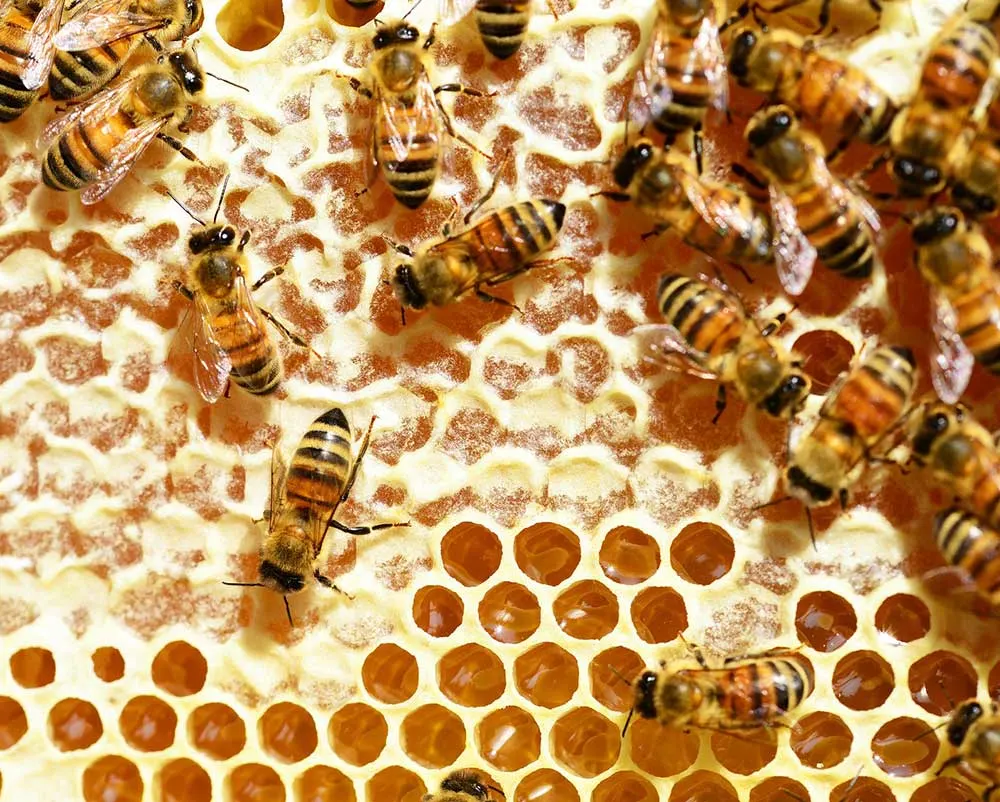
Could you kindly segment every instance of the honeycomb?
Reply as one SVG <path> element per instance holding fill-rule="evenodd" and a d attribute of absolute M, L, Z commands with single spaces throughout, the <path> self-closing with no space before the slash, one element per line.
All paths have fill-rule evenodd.
<path fill-rule="evenodd" d="M 209 70 L 250 90 L 210 80 L 186 142 L 203 161 L 192 165 L 157 144 L 109 199 L 91 208 L 39 186 L 36 137 L 52 110 L 42 103 L 5 129 L 0 145 L 0 305 L 4 343 L 0 353 L 0 800 L 158 802 L 416 802 L 454 767 L 478 768 L 514 802 L 806 802 L 960 802 L 981 791 L 956 775 L 933 776 L 950 751 L 931 728 L 961 699 L 1000 693 L 997 627 L 942 564 L 930 534 L 932 515 L 947 499 L 918 472 L 872 471 L 846 511 L 818 510 L 815 551 L 797 504 L 752 509 L 777 493 L 786 429 L 735 400 L 713 427 L 714 385 L 656 372 L 636 349 L 631 329 L 658 319 L 652 294 L 661 271 L 705 269 L 699 258 L 667 237 L 642 242 L 647 221 L 590 193 L 606 186 L 632 74 L 650 37 L 656 11 L 649 0 L 554 0 L 558 19 L 539 8 L 520 54 L 504 63 L 485 56 L 470 19 L 444 30 L 432 52 L 435 83 L 460 80 L 494 95 L 446 99 L 459 131 L 489 156 L 455 145 L 432 199 L 415 213 L 399 207 L 381 182 L 363 196 L 366 104 L 336 73 L 363 76 L 373 27 L 339 0 L 207 0 L 199 54 Z M 256 398 L 237 390 L 211 407 L 199 400 L 170 345 L 188 306 L 171 288 L 184 266 L 190 220 L 165 196 L 168 189 L 200 216 L 210 215 L 224 175 L 231 176 L 221 215 L 254 235 L 248 249 L 255 277 L 276 266 L 287 270 L 257 296 L 310 340 L 316 354 L 285 350 L 286 380 L 276 397 Z M 293 628 L 277 595 L 221 583 L 254 579 L 274 446 L 289 454 L 310 421 L 336 403 L 359 429 L 377 414 L 371 447 L 341 519 L 350 524 L 410 520 L 412 526 L 358 538 L 331 531 L 321 568 L 345 593 L 314 587 L 292 598 Z M 531 196 L 562 199 L 569 208 L 552 264 L 501 288 L 523 311 L 470 300 L 402 320 L 385 278 L 393 261 L 384 237 L 415 246 L 475 201 L 500 170 L 496 205 Z M 639 719 L 620 735 L 632 694 L 626 679 L 663 659 L 689 658 L 680 635 L 714 659 L 800 643 L 817 671 L 817 688 L 790 727 L 746 735 L 673 730 Z M 910 264 L 906 228 L 887 218 L 884 271 L 859 286 L 820 269 L 785 330 L 823 393 L 871 335 L 911 346 L 927 366 L 927 293 Z M 901 98 L 912 88 L 921 49 L 958 2 L 887 3 L 878 33 L 863 3 L 853 33 L 850 0 L 834 1 L 838 37 L 829 41 Z M 742 154 L 738 133 L 760 98 L 735 92 L 732 126 L 708 131 L 708 165 Z M 760 315 L 789 308 L 773 276 L 757 275 L 752 287 L 736 274 L 728 278 Z M 991 380 L 977 371 L 967 397 L 981 420 L 996 423 L 1000 411 Z M 787 24 L 814 25 L 815 3 L 794 8 Z M 427 0 L 410 17 L 425 31 L 437 12 Z"/>

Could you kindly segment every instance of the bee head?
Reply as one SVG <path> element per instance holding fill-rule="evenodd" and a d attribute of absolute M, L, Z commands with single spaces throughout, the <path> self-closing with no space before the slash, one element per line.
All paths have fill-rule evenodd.
<path fill-rule="evenodd" d="M 235 244 L 237 232 L 232 226 L 223 224 L 213 224 L 197 230 L 189 239 L 189 248 L 192 253 L 197 255 L 210 250 L 223 250 Z"/>
<path fill-rule="evenodd" d="M 900 157 L 893 161 L 891 171 L 903 194 L 907 196 L 922 196 L 931 194 L 941 187 L 943 181 L 942 174 L 939 168 L 919 161 L 909 157 Z"/>
<path fill-rule="evenodd" d="M 263 560 L 260 564 L 258 577 L 261 585 L 284 595 L 292 594 L 302 591 L 305 586 L 305 579 L 303 574 L 285 570 L 269 560 Z"/>
<path fill-rule="evenodd" d="M 184 0 L 185 18 L 183 32 L 183 36 L 189 36 L 200 30 L 204 21 L 204 10 L 201 0 Z"/>
<path fill-rule="evenodd" d="M 427 304 L 427 299 L 417 280 L 411 265 L 407 264 L 397 265 L 392 283 L 395 294 L 401 305 L 416 309 L 423 309 Z"/>
<path fill-rule="evenodd" d="M 912 239 L 916 245 L 926 245 L 946 239 L 953 235 L 959 228 L 962 221 L 962 215 L 957 209 L 949 208 L 939 208 L 927 212 L 916 219 L 912 229 Z"/>
<path fill-rule="evenodd" d="M 645 671 L 636 681 L 634 687 L 634 711 L 643 718 L 650 719 L 656 718 L 657 714 L 655 700 L 655 693 L 658 682 L 657 674 L 652 671 Z"/>
<path fill-rule="evenodd" d="M 778 418 L 790 418 L 803 408 L 811 388 L 811 379 L 800 370 L 796 368 L 785 375 L 778 387 L 762 401 L 762 408 L 769 414 Z"/>
<path fill-rule="evenodd" d="M 984 715 L 984 709 L 978 702 L 972 701 L 963 704 L 956 708 L 952 715 L 946 730 L 949 743 L 956 748 L 962 745 L 972 724 Z"/>
<path fill-rule="evenodd" d="M 737 380 L 745 389 L 745 396 L 773 417 L 790 418 L 800 410 L 811 389 L 811 381 L 801 370 L 797 361 L 789 363 L 788 358 L 772 349 L 754 349 L 740 356 L 736 363 Z"/>
<path fill-rule="evenodd" d="M 183 87 L 187 94 L 192 95 L 200 93 L 204 88 L 204 74 L 201 68 L 196 54 L 193 48 L 188 47 L 171 53 L 166 57 L 171 70 Z"/>
<path fill-rule="evenodd" d="M 401 20 L 379 27 L 372 40 L 374 50 L 382 50 L 394 45 L 409 44 L 417 41 L 420 35 L 418 29 L 405 21 Z"/>
<path fill-rule="evenodd" d="M 936 442 L 956 425 L 959 419 L 956 409 L 943 404 L 934 404 L 919 421 L 912 442 L 914 456 L 921 458 L 928 457 Z"/>
<path fill-rule="evenodd" d="M 617 163 L 613 171 L 613 176 L 616 184 L 623 189 L 629 188 L 637 172 L 653 158 L 655 153 L 654 147 L 651 142 L 644 140 L 627 149 Z"/>
<path fill-rule="evenodd" d="M 489 797 L 489 788 L 471 771 L 458 770 L 451 773 L 441 782 L 441 790 L 445 792 L 466 794 L 481 802 L 486 802 Z"/>
<path fill-rule="evenodd" d="M 794 118 L 790 109 L 785 106 L 777 106 L 766 109 L 761 115 L 756 115 L 749 123 L 746 130 L 745 137 L 753 148 L 761 148 L 783 137 L 791 130 L 794 123 Z"/>
<path fill-rule="evenodd" d="M 827 485 L 813 479 L 798 465 L 793 464 L 786 470 L 786 478 L 789 488 L 789 494 L 799 499 L 805 504 L 810 505 L 824 504 L 833 498 L 833 489 Z"/>

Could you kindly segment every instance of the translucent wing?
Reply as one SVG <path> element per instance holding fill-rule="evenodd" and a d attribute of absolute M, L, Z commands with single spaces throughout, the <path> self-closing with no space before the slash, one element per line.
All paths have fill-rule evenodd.
<path fill-rule="evenodd" d="M 776 243 L 775 252 L 776 263 L 779 279 L 785 291 L 791 295 L 800 295 L 811 278 L 817 255 L 815 249 L 798 226 L 796 210 L 791 198 L 772 183 L 770 189 L 772 216 L 775 226 Z"/>
<path fill-rule="evenodd" d="M 62 20 L 64 0 L 47 0 L 36 17 L 27 37 L 27 63 L 20 79 L 26 88 L 32 90 L 40 88 L 47 80 L 54 60 L 55 48 L 53 38 Z"/>
<path fill-rule="evenodd" d="M 198 296 L 195 303 L 193 338 L 193 365 L 195 385 L 199 393 L 206 402 L 213 403 L 221 397 L 228 383 L 231 364 L 229 356 L 219 343 L 210 324 L 211 313 L 204 301 Z"/>
<path fill-rule="evenodd" d="M 831 172 L 825 158 L 818 152 L 813 151 L 812 176 L 820 192 L 828 193 L 833 203 L 839 206 L 851 206 L 857 211 L 874 233 L 878 233 L 881 229 L 881 221 L 877 212 L 865 198 L 852 187 L 848 186 Z"/>
<path fill-rule="evenodd" d="M 717 379 L 718 375 L 704 366 L 703 361 L 707 358 L 707 354 L 691 347 L 676 328 L 668 324 L 653 324 L 636 327 L 631 334 L 641 353 L 646 355 L 649 360 L 673 369 L 679 369 L 705 379 Z"/>
<path fill-rule="evenodd" d="M 248 333 L 253 332 L 255 336 L 260 336 L 269 340 L 271 335 L 267 328 L 265 320 L 256 307 L 244 278 L 240 276 L 236 281 L 233 292 L 234 309 L 228 310 L 232 318 L 230 326 L 238 327 Z M 234 375 L 240 375 L 239 369 L 233 369 Z"/>
<path fill-rule="evenodd" d="M 404 161 L 413 148 L 414 138 L 418 135 L 428 135 L 430 140 L 422 140 L 421 147 L 425 147 L 432 142 L 437 143 L 439 139 L 438 124 L 438 108 L 429 76 L 424 72 L 417 83 L 415 101 L 413 106 L 405 116 L 400 112 L 398 104 L 380 91 L 378 99 L 380 105 L 378 122 L 384 129 L 383 133 L 388 140 L 396 161 Z M 397 122 L 404 122 L 402 128 Z"/>
<path fill-rule="evenodd" d="M 944 297 L 936 294 L 933 300 L 934 305 L 932 327 L 935 344 L 935 351 L 932 361 L 932 384 L 939 397 L 948 404 L 955 404 L 964 392 L 969 382 L 974 364 L 974 357 L 957 332 L 957 319 L 953 308 Z"/>
<path fill-rule="evenodd" d="M 726 67 L 726 60 L 717 25 L 712 17 L 708 16 L 703 20 L 701 28 L 692 48 L 692 60 L 694 65 L 703 69 L 712 90 L 712 105 L 719 110 L 728 108 L 728 79 Z"/>
<path fill-rule="evenodd" d="M 700 217 L 711 225 L 715 229 L 727 231 L 737 231 L 742 238 L 749 238 L 752 234 L 752 221 L 748 220 L 740 208 L 735 205 L 720 202 L 708 203 L 708 194 L 701 182 L 696 176 L 685 173 L 679 177 L 685 190 L 685 195 Z"/>
<path fill-rule="evenodd" d="M 287 465 L 279 450 L 279 446 L 276 442 L 272 452 L 269 510 L 269 517 L 272 522 L 280 518 L 284 505 L 285 497 L 284 490 L 287 471 Z"/>
<path fill-rule="evenodd" d="M 129 171 L 139 157 L 162 129 L 169 121 L 171 117 L 162 117 L 147 122 L 127 132 L 120 143 L 112 150 L 112 156 L 107 167 L 99 173 L 95 181 L 81 190 L 81 199 L 84 204 L 89 205 L 96 203 L 105 197 Z"/>
<path fill-rule="evenodd" d="M 665 28 L 659 24 L 654 31 L 652 40 L 641 65 L 635 75 L 629 112 L 633 120 L 641 127 L 664 112 L 670 104 L 673 97 L 672 91 L 668 83 L 662 79 L 665 74 L 667 53 L 669 44 Z"/>
<path fill-rule="evenodd" d="M 164 27 L 166 20 L 161 17 L 139 14 L 128 10 L 127 3 L 122 0 L 104 0 L 104 2 L 84 4 L 58 32 L 55 36 L 55 44 L 59 49 L 72 52 L 99 47 L 112 42 Z"/>
<path fill-rule="evenodd" d="M 101 121 L 112 115 L 119 107 L 132 90 L 137 77 L 133 76 L 112 87 L 107 88 L 98 93 L 87 102 L 74 106 L 65 114 L 49 122 L 43 130 L 38 142 L 39 148 L 46 148 L 63 132 L 78 124 L 87 124 Z"/>
<path fill-rule="evenodd" d="M 437 20 L 444 25 L 451 25 L 457 22 L 463 18 L 476 6 L 477 0 L 439 0 Z"/>
<path fill-rule="evenodd" d="M 5 17 L 9 12 L 13 6 L 13 0 L 0 0 L 0 18 Z"/>

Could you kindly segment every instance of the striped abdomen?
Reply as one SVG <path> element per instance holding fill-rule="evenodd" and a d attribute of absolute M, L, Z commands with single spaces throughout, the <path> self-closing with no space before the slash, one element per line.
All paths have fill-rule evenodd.
<path fill-rule="evenodd" d="M 950 299 L 956 315 L 956 330 L 969 350 L 983 367 L 991 372 L 1000 374 L 1000 281 L 994 280 L 960 296 Z"/>
<path fill-rule="evenodd" d="M 68 52 L 57 50 L 49 78 L 49 90 L 52 97 L 57 100 L 67 100 L 80 98 L 101 88 L 114 78 L 142 40 L 140 36 L 131 36 L 98 47 L 80 51 Z"/>
<path fill-rule="evenodd" d="M 291 460 L 285 484 L 285 495 L 288 506 L 297 508 L 305 520 L 314 509 L 332 510 L 339 500 L 346 483 L 352 462 L 352 438 L 350 426 L 343 412 L 335 407 L 325 412 L 314 421 L 300 442 Z"/>
<path fill-rule="evenodd" d="M 130 115 L 119 109 L 103 120 L 85 125 L 78 123 L 65 130 L 50 144 L 42 162 L 42 177 L 45 184 L 51 188 L 59 190 L 76 190 L 94 182 L 105 168 L 112 163 L 114 149 L 122 142 L 128 132 L 137 127 Z"/>
<path fill-rule="evenodd" d="M 228 308 L 228 304 L 216 310 L 210 322 L 213 331 L 220 346 L 225 350 L 231 361 L 230 377 L 233 382 L 252 394 L 262 395 L 273 391 L 280 382 L 282 375 L 280 354 L 268 330 L 266 320 L 255 307 L 238 309 Z"/>
<path fill-rule="evenodd" d="M 428 125 L 426 116 L 419 115 L 414 106 L 401 102 L 384 105 L 375 122 L 375 138 L 376 158 L 382 169 L 382 173 L 396 199 L 408 208 L 418 208 L 429 196 L 438 173 L 440 148 L 437 125 Z M 397 138 L 411 144 L 403 160 L 397 159 L 391 142 Z M 388 114 L 392 119 L 385 120 L 382 114 Z"/>
<path fill-rule="evenodd" d="M 38 91 L 26 89 L 20 77 L 25 69 L 28 50 L 27 38 L 33 23 L 33 16 L 27 16 L 15 8 L 11 8 L 0 21 L 0 122 L 7 122 L 18 118 L 31 104 L 38 95 Z"/>
<path fill-rule="evenodd" d="M 845 198 L 838 204 L 831 199 L 828 187 L 811 183 L 797 189 L 793 197 L 799 227 L 816 250 L 818 258 L 829 268 L 848 278 L 865 279 L 872 274 L 876 258 L 876 246 L 873 232 L 866 223 L 857 208 Z"/>
<path fill-rule="evenodd" d="M 855 435 L 869 445 L 880 438 L 899 420 L 912 395 L 916 380 L 915 359 L 909 349 L 898 347 L 882 347 L 869 354 L 859 368 L 849 375 L 823 417 L 849 424 Z"/>
<path fill-rule="evenodd" d="M 689 30 L 674 28 L 662 35 L 665 39 L 665 60 L 651 66 L 658 72 L 649 76 L 649 80 L 664 83 L 670 92 L 670 101 L 653 118 L 654 126 L 663 133 L 672 136 L 699 127 L 702 123 L 717 91 L 706 71 L 706 60 L 696 54 L 696 40 L 702 32 L 698 26 Z"/>
<path fill-rule="evenodd" d="M 994 604 L 1000 604 L 1000 534 L 982 525 L 976 516 L 957 507 L 953 507 L 938 514 L 934 525 L 936 542 L 947 562 L 964 570 L 975 583 L 981 593 Z"/>
<path fill-rule="evenodd" d="M 738 344 L 747 324 L 740 311 L 733 308 L 724 295 L 713 287 L 700 281 L 678 275 L 666 275 L 661 279 L 658 300 L 659 307 L 664 317 L 688 343 L 692 349 L 704 353 L 710 358 L 721 358 L 733 351 Z"/>
<path fill-rule="evenodd" d="M 743 265 L 767 263 L 773 260 L 773 230 L 770 216 L 755 205 L 749 196 L 723 184 L 708 183 L 689 176 L 685 181 L 692 182 L 697 181 L 697 186 L 688 190 L 700 192 L 705 206 L 715 217 L 709 220 L 692 208 L 689 223 L 681 232 L 684 242 L 716 259 Z M 723 221 L 738 221 L 739 224 L 726 225 Z"/>
<path fill-rule="evenodd" d="M 922 98 L 932 101 L 939 106 L 956 109 L 964 107 L 970 110 L 977 104 L 990 73 L 992 63 L 1000 54 L 996 38 L 984 24 L 968 17 L 964 17 L 951 25 L 947 25 L 934 41 L 924 64 L 918 91 Z"/>
<path fill-rule="evenodd" d="M 521 46 L 530 20 L 530 0 L 478 0 L 475 15 L 477 26 L 486 49 L 497 59 L 506 59 L 513 55 Z"/>

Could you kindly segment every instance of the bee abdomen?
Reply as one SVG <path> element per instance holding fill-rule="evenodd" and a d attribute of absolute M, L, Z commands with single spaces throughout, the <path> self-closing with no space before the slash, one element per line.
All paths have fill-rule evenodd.
<path fill-rule="evenodd" d="M 30 90 L 25 87 L 20 77 L 27 54 L 27 37 L 33 21 L 16 11 L 10 13 L 0 28 L 0 122 L 8 122 L 16 119 L 27 110 L 38 94 L 37 90 Z"/>
<path fill-rule="evenodd" d="M 282 378 L 282 371 L 280 358 L 276 349 L 268 342 L 269 347 L 265 346 L 265 351 L 238 363 L 234 360 L 230 375 L 233 382 L 251 394 L 262 395 L 268 394 L 276 389 Z"/>
<path fill-rule="evenodd" d="M 485 47 L 497 59 L 507 59 L 521 47 L 530 18 L 530 2 L 526 0 L 479 0 L 476 11 L 476 23 Z"/>
<path fill-rule="evenodd" d="M 813 669 L 804 659 L 794 653 L 781 657 L 760 658 L 734 667 L 726 672 L 720 683 L 722 692 L 721 703 L 732 726 L 750 727 L 778 720 L 795 709 L 811 694 L 815 684 Z"/>
<path fill-rule="evenodd" d="M 98 123 L 83 125 L 75 125 L 60 135 L 50 146 L 44 157 L 42 169 L 43 181 L 50 188 L 62 190 L 75 190 L 92 183 L 112 161 L 114 148 L 134 126 L 131 119 L 119 110 L 113 117 Z"/>
<path fill-rule="evenodd" d="M 719 355 L 729 350 L 740 337 L 742 322 L 738 315 L 728 307 L 722 295 L 709 286 L 699 281 L 678 275 L 666 275 L 660 280 L 659 301 L 660 309 L 665 318 L 685 339 L 693 349 L 711 355 Z"/>
<path fill-rule="evenodd" d="M 350 427 L 346 418 L 340 408 L 332 408 L 316 419 L 301 441 L 292 459 L 285 488 L 289 503 L 304 506 L 334 507 L 345 485 L 352 461 L 351 449 L 352 441 Z"/>
<path fill-rule="evenodd" d="M 994 288 L 980 288 L 956 300 L 954 304 L 959 335 L 979 363 L 990 372 L 1000 373 L 1000 322 L 1000 293 Z"/>
<path fill-rule="evenodd" d="M 953 507 L 938 514 L 935 520 L 935 538 L 944 557 L 949 564 L 964 569 L 980 590 L 993 604 L 1000 604 L 1000 534 L 983 526 L 973 514 Z"/>
<path fill-rule="evenodd" d="M 985 26 L 973 20 L 968 20 L 956 28 L 950 35 L 946 35 L 933 45 L 921 76 L 920 90 L 929 99 L 950 108 L 975 105 L 989 77 L 992 63 L 1000 53 L 996 39 Z"/>
<path fill-rule="evenodd" d="M 861 279 L 868 278 L 872 273 L 875 260 L 874 244 L 866 228 L 862 225 L 856 223 L 846 227 L 824 244 L 817 243 L 817 254 L 827 267 L 849 278 Z"/>
<path fill-rule="evenodd" d="M 138 37 L 131 37 L 95 48 L 72 52 L 56 51 L 49 79 L 49 90 L 52 97 L 57 100 L 67 100 L 79 98 L 104 86 L 116 75 L 138 45 Z"/>
<path fill-rule="evenodd" d="M 522 270 L 527 262 L 552 246 L 563 222 L 566 207 L 559 202 L 548 200 L 530 200 L 493 212 L 484 218 L 462 236 L 469 244 L 484 275 L 501 275 Z"/>

